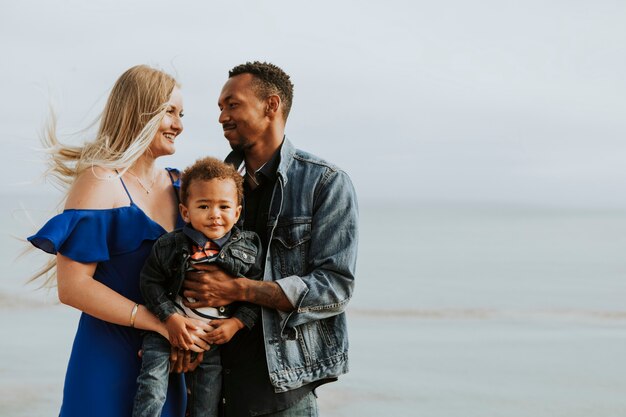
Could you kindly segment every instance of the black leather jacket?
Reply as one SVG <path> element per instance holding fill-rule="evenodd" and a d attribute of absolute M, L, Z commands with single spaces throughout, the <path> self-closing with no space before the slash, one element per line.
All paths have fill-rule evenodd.
<path fill-rule="evenodd" d="M 173 301 L 181 290 L 186 271 L 189 269 L 189 249 L 190 241 L 181 228 L 160 237 L 155 243 L 149 256 L 140 274 L 140 286 L 147 308 L 163 322 L 172 314 L 180 312 Z M 257 255 L 260 253 L 261 243 L 259 238 L 254 232 L 246 231 L 233 227 L 230 238 L 222 247 L 218 255 L 209 260 L 222 268 L 230 275 L 257 279 L 261 277 L 261 261 Z M 241 320 L 250 329 L 259 318 L 259 307 L 248 303 L 234 303 L 230 307 L 233 316 Z"/>

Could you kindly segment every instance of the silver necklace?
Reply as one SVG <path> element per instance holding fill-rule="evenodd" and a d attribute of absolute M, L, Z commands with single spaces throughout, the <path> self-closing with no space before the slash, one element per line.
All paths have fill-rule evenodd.
<path fill-rule="evenodd" d="M 149 186 L 147 187 L 139 177 L 131 171 L 127 169 L 127 172 L 135 178 L 141 187 L 145 190 L 146 194 L 150 194 L 156 180 L 156 172 L 153 176 L 152 180 Z"/>
<path fill-rule="evenodd" d="M 247 169 L 246 172 L 246 173 L 249 177 L 254 183 L 257 186 L 259 186 L 259 182 L 256 180 L 255 175 L 251 174 Z"/>
<path fill-rule="evenodd" d="M 245 165 L 246 173 L 256 186 L 258 186 L 261 184 L 257 181 L 256 176 L 256 172 L 259 172 L 267 163 L 268 162 L 265 163 L 253 173 L 250 172 L 252 171 L 248 169 L 247 165 Z"/>

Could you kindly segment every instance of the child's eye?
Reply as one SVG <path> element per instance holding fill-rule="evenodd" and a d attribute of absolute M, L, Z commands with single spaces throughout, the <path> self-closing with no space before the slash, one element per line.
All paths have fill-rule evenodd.
<path fill-rule="evenodd" d="M 230 206 L 228 205 L 221 205 L 220 208 L 224 210 L 226 210 L 230 208 Z"/>
<path fill-rule="evenodd" d="M 199 205 L 198 208 L 204 210 L 208 209 L 208 205 Z"/>

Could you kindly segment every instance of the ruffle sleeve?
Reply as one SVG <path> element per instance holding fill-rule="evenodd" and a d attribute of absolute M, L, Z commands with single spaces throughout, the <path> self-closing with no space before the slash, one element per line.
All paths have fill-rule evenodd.
<path fill-rule="evenodd" d="M 27 238 L 34 246 L 50 254 L 60 253 L 76 261 L 85 263 L 107 261 L 112 256 L 133 251 L 139 248 L 144 240 L 156 240 L 165 232 L 163 228 L 149 218 L 135 205 L 124 207 L 98 210 L 84 209 L 68 209 L 51 219 L 34 235 Z"/>

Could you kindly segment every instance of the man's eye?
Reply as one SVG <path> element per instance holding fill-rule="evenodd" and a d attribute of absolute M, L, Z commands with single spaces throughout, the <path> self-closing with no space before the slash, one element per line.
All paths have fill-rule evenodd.
<path fill-rule="evenodd" d="M 233 109 L 234 108 L 239 104 L 237 103 L 230 103 L 229 106 L 229 108 Z"/>

